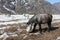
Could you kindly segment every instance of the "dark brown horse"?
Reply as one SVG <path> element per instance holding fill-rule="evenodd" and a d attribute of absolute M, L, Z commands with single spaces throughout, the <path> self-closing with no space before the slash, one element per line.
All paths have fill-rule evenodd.
<path fill-rule="evenodd" d="M 48 27 L 48 31 L 50 31 L 51 28 L 52 16 L 51 14 L 37 14 L 35 15 L 31 18 L 30 19 L 27 23 L 29 25 L 35 24 L 34 25 L 33 32 L 35 30 L 37 23 L 39 26 L 40 34 L 42 32 L 41 25 L 42 24 L 43 24 L 47 23 Z"/>

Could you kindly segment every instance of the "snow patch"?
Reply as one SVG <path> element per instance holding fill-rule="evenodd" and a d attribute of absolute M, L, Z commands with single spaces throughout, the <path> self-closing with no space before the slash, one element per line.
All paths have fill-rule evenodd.
<path fill-rule="evenodd" d="M 0 25 L 4 25 L 11 24 L 23 23 L 27 23 L 28 21 L 33 15 L 25 15 L 26 16 L 22 15 L 12 15 L 9 17 L 6 15 L 0 15 Z M 58 19 L 60 19 L 60 15 L 53 15 L 53 20 Z M 11 21 L 11 20 L 15 20 L 16 21 Z M 27 17 L 29 16 L 29 18 Z"/>
<path fill-rule="evenodd" d="M 6 32 L 4 34 L 0 35 L 0 38 L 4 40 L 7 40 L 5 39 L 9 37 Z"/>
<path fill-rule="evenodd" d="M 26 30 L 28 32 L 32 32 L 33 28 L 33 26 L 29 25 Z"/>
<path fill-rule="evenodd" d="M 4 5 L 3 6 L 6 10 L 15 14 L 16 14 L 14 10 L 11 10 Z"/>
<path fill-rule="evenodd" d="M 60 40 L 60 36 L 59 38 L 58 36 L 56 40 Z"/>

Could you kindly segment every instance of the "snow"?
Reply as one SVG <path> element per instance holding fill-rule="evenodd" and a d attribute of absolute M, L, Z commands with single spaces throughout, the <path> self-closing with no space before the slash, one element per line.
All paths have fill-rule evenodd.
<path fill-rule="evenodd" d="M 60 36 L 59 38 L 58 36 L 56 40 L 60 40 Z"/>
<path fill-rule="evenodd" d="M 56 19 L 60 19 L 60 15 L 53 15 L 53 20 Z"/>
<path fill-rule="evenodd" d="M 26 34 L 23 38 L 23 40 L 29 36 L 27 35 Z"/>
<path fill-rule="evenodd" d="M 29 19 L 25 19 L 27 18 L 27 16 L 21 15 L 11 15 L 10 17 L 6 15 L 0 15 L 0 25 L 4 24 L 5 25 L 10 24 L 21 23 L 28 22 Z M 31 16 L 30 14 L 29 18 L 30 18 L 34 15 Z M 16 20 L 17 21 L 12 21 L 12 20 Z"/>
<path fill-rule="evenodd" d="M 6 15 L 0 15 L 0 21 L 7 21 L 19 19 L 21 20 L 25 20 L 26 17 L 23 15 L 11 15 L 10 17 Z M 29 18 L 32 16 L 31 14 Z"/>
<path fill-rule="evenodd" d="M 15 37 L 19 35 L 11 33 L 9 36 L 7 32 L 6 32 L 4 33 L 1 35 L 0 34 L 0 39 L 6 40 L 6 39 L 10 37 Z"/>
<path fill-rule="evenodd" d="M 0 25 L 1 25 L 5 24 L 3 25 L 12 24 L 23 23 L 29 22 L 28 21 L 33 15 L 26 15 L 28 16 L 20 15 L 11 15 L 10 17 L 6 15 L 0 15 Z M 53 20 L 56 19 L 60 19 L 60 15 L 53 15 Z M 27 17 L 29 16 L 29 18 Z M 12 21 L 13 20 L 15 21 Z"/>
<path fill-rule="evenodd" d="M 29 25 L 26 30 L 27 32 L 31 32 L 33 29 L 34 28 L 30 25 Z"/>
<path fill-rule="evenodd" d="M 0 30 L 6 29 L 7 27 L 7 29 L 11 27 L 9 26 L 3 26 L 5 27 L 0 27 Z"/>
<path fill-rule="evenodd" d="M 4 33 L 3 35 L 0 35 L 0 38 L 3 38 L 3 40 L 6 40 L 6 38 L 10 37 L 6 34 L 8 33 Z"/>
<path fill-rule="evenodd" d="M 16 2 L 12 2 L 10 3 L 14 5 L 15 3 Z"/>
<path fill-rule="evenodd" d="M 11 15 L 10 17 L 6 15 L 0 15 L 0 25 L 4 25 L 13 24 L 24 23 L 28 22 L 28 21 L 33 15 L 25 15 L 27 16 L 21 15 Z M 9 32 L 9 33 L 4 31 L 4 29 L 8 29 L 12 27 L 10 26 L 3 26 L 5 27 L 0 27 L 0 35 L 1 33 L 0 37 L 1 39 L 6 40 L 7 38 L 12 36 L 13 37 L 18 36 L 18 32 L 19 33 L 23 31 L 23 29 L 18 28 L 17 29 L 15 32 Z M 53 15 L 53 20 L 58 19 L 60 19 L 60 15 Z M 27 28 L 27 29 L 24 29 L 25 30 L 26 30 L 28 33 L 30 29 L 30 31 L 32 30 L 28 27 L 32 26 L 30 24 Z M 53 23 L 60 22 L 60 20 L 56 21 L 51 22 Z M 24 38 L 28 37 L 28 35 L 24 35 L 23 39 L 26 39 Z M 35 35 L 39 35 L 38 31 L 36 34 L 35 32 Z M 57 37 L 57 39 L 60 39 L 60 37 Z M 29 16 L 29 18 L 27 17 Z M 12 21 L 13 20 L 15 21 Z"/>
<path fill-rule="evenodd" d="M 16 14 L 15 11 L 8 8 L 4 5 L 3 6 L 6 10 L 15 14 Z"/>
<path fill-rule="evenodd" d="M 4 29 L 9 29 L 9 28 L 13 28 L 9 26 L 5 26 L 5 27 L 0 27 L 0 39 L 2 39 L 2 40 L 6 40 L 7 38 L 9 38 L 9 37 L 17 37 L 19 35 L 17 34 L 19 31 L 17 30 L 13 32 L 6 32 L 6 31 L 4 31 Z M 18 29 L 18 28 L 17 28 Z M 16 32 L 17 32 L 17 33 Z"/>

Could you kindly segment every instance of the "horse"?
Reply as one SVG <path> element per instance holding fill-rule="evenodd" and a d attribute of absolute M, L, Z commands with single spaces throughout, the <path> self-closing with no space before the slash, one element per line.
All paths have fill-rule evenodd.
<path fill-rule="evenodd" d="M 48 26 L 48 30 L 50 33 L 51 28 L 52 16 L 52 14 L 37 14 L 35 15 L 31 18 L 29 20 L 27 23 L 27 25 L 28 25 L 32 24 L 30 25 L 34 24 L 32 32 L 33 30 L 34 32 L 37 24 L 39 25 L 39 30 L 41 34 L 42 32 L 41 24 L 45 24 L 45 22 Z"/>

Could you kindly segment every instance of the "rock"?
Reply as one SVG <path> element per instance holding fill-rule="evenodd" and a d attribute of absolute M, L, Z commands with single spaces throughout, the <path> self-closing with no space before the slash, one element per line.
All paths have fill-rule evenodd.
<path fill-rule="evenodd" d="M 6 40 L 18 40 L 18 37 L 16 36 L 12 37 L 14 36 L 9 36 L 11 37 L 6 38 Z"/>
<path fill-rule="evenodd" d="M 8 32 L 13 32 L 17 31 L 18 28 L 16 27 L 9 27 L 11 28 L 7 28 L 3 31 Z"/>
<path fill-rule="evenodd" d="M 14 36 L 12 37 L 17 36 L 19 36 L 17 34 L 13 33 L 6 33 L 10 36 Z"/>
<path fill-rule="evenodd" d="M 5 39 L 9 37 L 6 32 L 4 34 L 0 35 L 0 39 L 7 40 Z"/>
<path fill-rule="evenodd" d="M 56 40 L 60 40 L 60 36 L 59 38 L 58 36 Z"/>
<path fill-rule="evenodd" d="M 26 35 L 22 38 L 24 39 L 28 37 L 28 35 Z"/>
<path fill-rule="evenodd" d="M 0 34 L 1 36 L 4 32 L 4 30 L 0 30 Z"/>
<path fill-rule="evenodd" d="M 29 25 L 26 30 L 28 32 L 32 32 L 33 28 L 33 26 Z"/>

